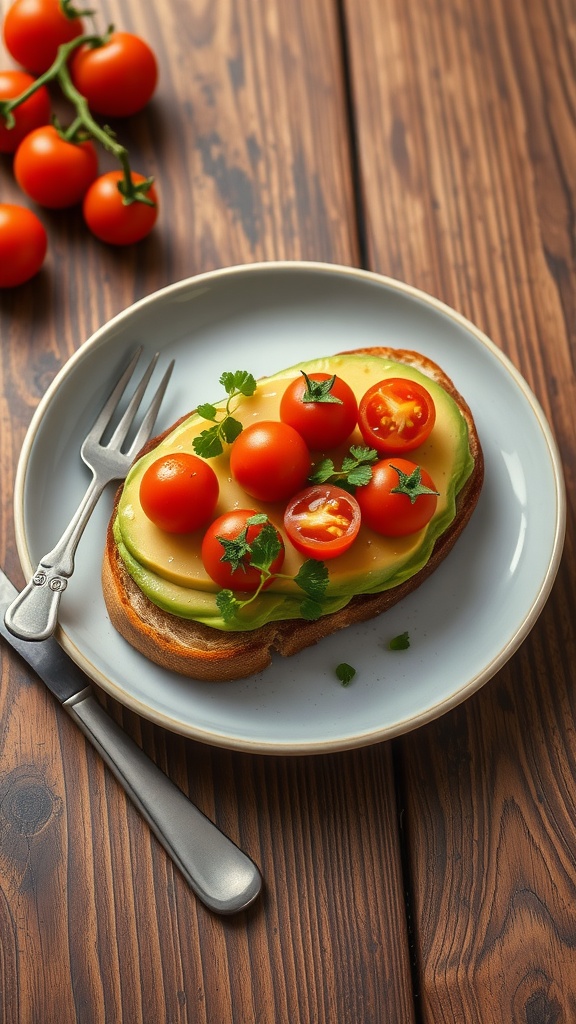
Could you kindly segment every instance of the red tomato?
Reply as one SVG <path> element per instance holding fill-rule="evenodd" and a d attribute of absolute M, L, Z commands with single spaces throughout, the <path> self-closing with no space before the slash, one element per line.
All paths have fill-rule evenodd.
<path fill-rule="evenodd" d="M 45 86 L 40 86 L 29 98 L 15 108 L 12 112 L 15 122 L 12 128 L 7 128 L 4 120 L 0 115 L 0 152 L 13 153 L 25 136 L 34 129 L 50 122 L 50 98 Z M 35 79 L 25 72 L 17 70 L 2 70 L 0 74 L 0 100 L 10 100 L 22 94 L 34 83 Z"/>
<path fill-rule="evenodd" d="M 71 41 L 83 32 L 83 21 L 78 17 L 68 17 L 63 13 L 59 0 L 16 0 L 7 11 L 4 21 L 4 39 L 7 50 L 16 61 L 35 74 L 41 74 L 51 66 L 55 59 L 59 45 Z"/>
<path fill-rule="evenodd" d="M 140 111 L 152 97 L 157 83 L 158 71 L 155 55 L 146 42 L 137 36 L 124 32 L 113 32 L 105 43 L 99 46 L 85 44 L 72 55 L 70 66 L 72 80 L 78 91 L 84 95 L 91 109 L 98 114 L 114 117 L 125 117 Z"/>
<path fill-rule="evenodd" d="M 0 204 L 0 287 L 13 287 L 21 284 L 33 277 L 41 268 L 47 250 L 47 237 L 45 229 L 36 215 L 26 208 L 11 204 Z"/>
<path fill-rule="evenodd" d="M 336 447 L 347 439 L 356 425 L 358 410 L 355 395 L 347 383 L 340 378 L 326 373 L 313 373 L 307 377 L 303 374 L 294 380 L 286 389 L 282 397 L 280 407 L 280 419 L 293 427 L 300 433 L 310 448 L 318 450 L 324 450 Z M 330 389 L 322 388 L 318 389 L 315 384 L 332 380 L 335 381 Z M 315 393 L 319 398 L 313 400 Z"/>
<path fill-rule="evenodd" d="M 402 458 L 392 458 L 379 461 L 372 468 L 372 478 L 368 484 L 357 488 L 355 495 L 361 510 L 362 520 L 365 524 L 379 534 L 390 537 L 400 537 L 419 531 L 429 522 L 435 512 L 438 498 L 435 486 L 429 474 L 415 463 Z M 406 478 L 402 493 L 394 493 L 398 487 L 402 485 L 403 473 Z"/>
<path fill-rule="evenodd" d="M 233 477 L 251 496 L 263 501 L 278 501 L 285 500 L 304 485 L 311 468 L 310 453 L 301 435 L 290 425 L 276 421 L 257 421 L 244 428 L 233 443 L 230 453 L 230 466 Z"/>
<path fill-rule="evenodd" d="M 98 173 L 98 159 L 95 148 L 90 141 L 75 143 L 65 141 L 53 126 L 48 125 L 35 130 L 25 137 L 16 151 L 13 167 L 15 178 L 24 192 L 37 203 L 48 208 L 62 208 L 79 204 L 87 189 Z"/>
<path fill-rule="evenodd" d="M 358 535 L 361 523 L 360 507 L 354 496 L 337 486 L 326 484 L 310 486 L 295 495 L 288 504 L 284 516 L 284 527 L 291 542 L 298 551 L 312 558 L 323 560 L 334 558 L 348 550 Z"/>
<path fill-rule="evenodd" d="M 183 452 L 160 457 L 147 468 L 141 480 L 139 495 L 142 508 L 149 519 L 162 530 L 171 533 L 189 533 L 205 525 L 212 518 L 219 494 L 218 479 L 213 469 L 203 460 L 192 454 Z"/>
<path fill-rule="evenodd" d="M 202 560 L 207 573 L 220 587 L 243 592 L 253 592 L 259 588 L 262 578 L 261 570 L 250 566 L 250 554 L 248 551 L 236 569 L 230 561 L 222 559 L 226 554 L 225 547 L 220 538 L 231 541 L 242 537 L 245 531 L 245 540 L 248 545 L 253 543 L 265 524 L 255 524 L 247 525 L 247 521 L 256 514 L 254 510 L 238 509 L 224 514 L 210 524 L 203 539 L 201 551 Z M 284 560 L 284 545 L 280 534 L 276 531 L 281 550 L 269 568 L 272 574 L 279 572 Z"/>
<path fill-rule="evenodd" d="M 370 388 L 361 399 L 359 406 L 359 426 L 366 443 L 385 455 L 400 453 L 412 450 L 424 442 L 431 432 L 435 421 L 435 407 L 432 397 L 425 388 L 416 382 L 403 378 L 388 378 Z"/>
<path fill-rule="evenodd" d="M 138 242 L 151 232 L 156 220 L 158 212 L 158 202 L 156 190 L 153 185 L 146 194 L 155 202 L 153 206 L 137 201 L 124 206 L 123 197 L 117 186 L 123 178 L 123 171 L 111 171 L 97 178 L 89 188 L 84 198 L 83 213 L 86 224 L 93 234 L 102 241 L 115 245 L 128 245 Z M 142 175 L 132 172 L 133 182 L 139 183 L 146 180 Z"/>

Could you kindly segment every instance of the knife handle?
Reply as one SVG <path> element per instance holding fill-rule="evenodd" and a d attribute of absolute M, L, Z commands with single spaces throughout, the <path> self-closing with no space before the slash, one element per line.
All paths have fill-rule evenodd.
<path fill-rule="evenodd" d="M 88 687 L 62 704 L 98 751 L 201 901 L 216 913 L 231 914 L 246 908 L 255 900 L 261 889 L 262 879 L 256 865 L 197 808 L 145 754 L 110 717 L 94 695 L 92 688 Z"/>

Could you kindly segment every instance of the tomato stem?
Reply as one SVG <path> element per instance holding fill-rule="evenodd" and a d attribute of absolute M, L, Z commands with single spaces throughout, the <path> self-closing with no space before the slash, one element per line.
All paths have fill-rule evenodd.
<path fill-rule="evenodd" d="M 116 140 L 114 133 L 107 125 L 103 127 L 94 119 L 86 99 L 76 88 L 72 81 L 67 63 L 71 53 L 83 44 L 103 45 L 105 41 L 102 36 L 91 34 L 84 34 L 59 47 L 54 61 L 50 67 L 19 95 L 8 100 L 0 100 L 0 115 L 4 120 L 7 128 L 13 128 L 15 121 L 12 111 L 25 101 L 41 87 L 52 81 L 57 81 L 64 95 L 74 107 L 77 115 L 66 130 L 56 126 L 59 133 L 64 140 L 72 143 L 93 138 L 118 159 L 123 172 L 123 178 L 117 183 L 124 206 L 136 202 L 141 202 L 147 205 L 156 206 L 153 200 L 148 194 L 154 180 L 150 177 L 139 183 L 133 182 L 128 150 Z M 112 31 L 111 25 L 107 33 Z"/>

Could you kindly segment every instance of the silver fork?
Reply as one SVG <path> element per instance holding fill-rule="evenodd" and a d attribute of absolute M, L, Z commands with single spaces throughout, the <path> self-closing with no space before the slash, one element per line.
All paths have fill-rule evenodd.
<path fill-rule="evenodd" d="M 174 364 L 170 363 L 145 413 L 140 426 L 130 446 L 124 449 L 124 443 L 132 426 L 158 359 L 158 352 L 151 360 L 129 402 L 110 439 L 104 443 L 104 435 L 110 425 L 125 391 L 134 374 L 142 350 L 140 347 L 118 381 L 83 443 L 80 452 L 82 459 L 92 472 L 92 480 L 76 512 L 58 543 L 40 561 L 32 579 L 8 608 L 5 615 L 5 623 L 10 632 L 23 640 L 44 640 L 53 633 L 56 627 L 61 596 L 74 569 L 74 558 L 79 541 L 100 496 L 108 483 L 124 479 L 136 454 L 150 437 Z"/>

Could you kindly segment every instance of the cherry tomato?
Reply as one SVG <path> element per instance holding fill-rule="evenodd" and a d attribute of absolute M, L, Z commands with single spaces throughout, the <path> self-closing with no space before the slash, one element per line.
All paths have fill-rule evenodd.
<path fill-rule="evenodd" d="M 34 129 L 50 122 L 50 98 L 45 86 L 40 86 L 28 99 L 16 107 L 11 111 L 16 123 L 8 130 L 5 120 L 0 116 L 0 152 L 13 153 L 25 136 Z M 31 75 L 19 70 L 2 70 L 0 74 L 0 100 L 10 100 L 22 94 L 35 80 Z"/>
<path fill-rule="evenodd" d="M 415 381 L 403 378 L 388 378 L 370 388 L 362 398 L 359 404 L 359 425 L 365 442 L 382 454 L 395 454 L 412 450 L 424 442 L 431 432 L 435 421 L 435 407 L 432 397 L 424 387 Z"/>
<path fill-rule="evenodd" d="M 277 421 L 257 421 L 244 428 L 232 444 L 230 455 L 230 466 L 233 477 L 251 496 L 263 501 L 278 501 L 285 500 L 304 485 L 311 468 L 310 453 L 301 435 L 290 425 Z"/>
<path fill-rule="evenodd" d="M 7 50 L 16 61 L 35 74 L 40 74 L 47 70 L 53 63 L 60 45 L 71 41 L 83 32 L 83 24 L 80 17 L 69 18 L 63 13 L 59 0 L 16 0 L 7 11 L 4 21 L 4 39 Z"/>
<path fill-rule="evenodd" d="M 138 242 L 151 232 L 156 220 L 158 212 L 158 202 L 156 190 L 153 185 L 146 194 L 154 202 L 153 206 L 137 201 L 124 205 L 122 195 L 117 186 L 123 177 L 122 171 L 111 171 L 97 178 L 92 184 L 85 195 L 83 205 L 83 216 L 88 227 L 94 235 L 102 241 L 115 245 L 128 245 Z M 132 181 L 139 183 L 146 180 L 142 175 L 132 172 Z"/>
<path fill-rule="evenodd" d="M 293 427 L 300 433 L 311 449 L 324 450 L 338 446 L 346 440 L 356 426 L 358 411 L 355 395 L 347 383 L 340 378 L 326 373 L 314 373 L 307 376 L 302 374 L 287 387 L 282 397 L 280 405 L 280 419 Z M 315 386 L 332 380 L 333 384 L 329 389 Z"/>
<path fill-rule="evenodd" d="M 85 44 L 72 55 L 70 66 L 71 77 L 75 86 L 85 97 L 91 109 L 98 114 L 114 117 L 125 117 L 140 111 L 152 97 L 157 83 L 158 71 L 155 55 L 147 43 L 137 36 L 124 32 L 113 32 L 105 43 L 99 47 Z"/>
<path fill-rule="evenodd" d="M 39 271 L 43 263 L 47 247 L 47 237 L 45 229 L 36 215 L 26 208 L 12 204 L 0 204 L 0 287 L 14 287 L 27 281 Z"/>
<path fill-rule="evenodd" d="M 394 457 L 377 462 L 372 468 L 372 478 L 368 484 L 357 488 L 355 495 L 361 510 L 362 520 L 365 524 L 379 534 L 390 537 L 405 536 L 420 530 L 427 524 L 435 513 L 438 497 L 434 483 L 427 471 L 408 460 Z M 403 477 L 407 477 L 402 493 L 395 493 L 395 489 L 402 485 Z M 435 493 L 421 493 L 422 488 L 427 489 Z"/>
<path fill-rule="evenodd" d="M 261 570 L 250 566 L 250 552 L 246 554 L 236 569 L 231 562 L 222 560 L 226 553 L 225 548 L 220 539 L 229 540 L 237 540 L 246 530 L 245 539 L 248 545 L 253 543 L 265 524 L 255 524 L 247 525 L 249 519 L 256 514 L 254 510 L 236 509 L 224 514 L 211 523 L 204 536 L 201 551 L 202 560 L 207 573 L 219 586 L 238 591 L 253 592 L 259 588 L 262 577 Z M 284 560 L 284 544 L 280 534 L 276 531 L 281 550 L 269 568 L 272 574 L 280 571 Z"/>
<path fill-rule="evenodd" d="M 205 525 L 213 515 L 219 495 L 219 484 L 215 472 L 205 461 L 190 453 L 181 452 L 157 458 L 144 472 L 140 485 L 139 495 L 142 508 L 149 519 L 162 530 L 171 533 L 189 533 Z"/>
<path fill-rule="evenodd" d="M 62 208 L 79 204 L 87 189 L 98 173 L 98 159 L 95 148 L 90 141 L 75 143 L 64 141 L 54 126 L 48 125 L 36 129 L 25 137 L 15 153 L 13 168 L 16 180 L 24 192 L 37 203 L 48 208 Z"/>
<path fill-rule="evenodd" d="M 301 491 L 290 500 L 284 513 L 284 527 L 291 542 L 298 551 L 310 557 L 321 560 L 334 558 L 348 550 L 358 535 L 361 523 L 360 507 L 355 497 L 341 488 L 328 484 L 322 484 L 309 487 Z"/>

